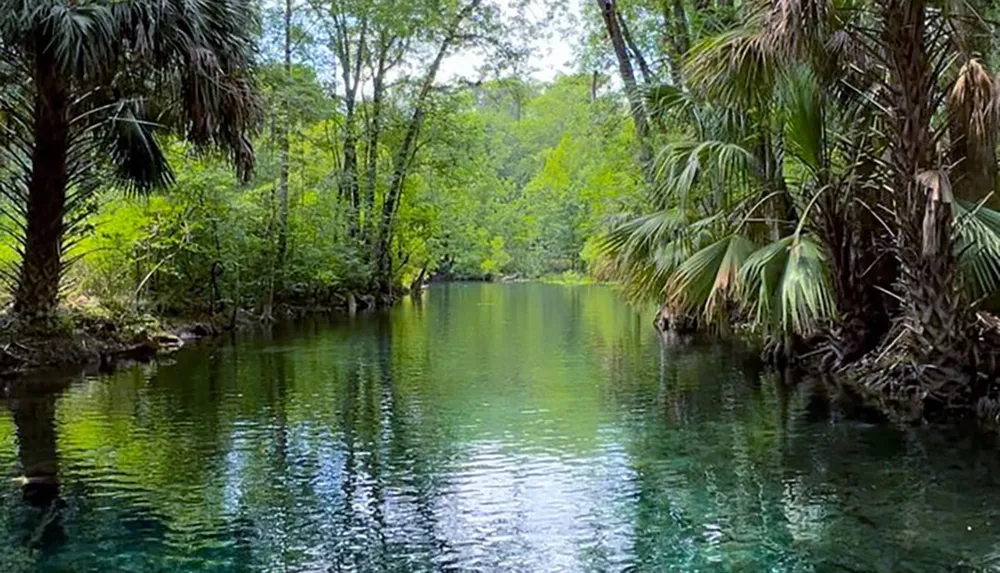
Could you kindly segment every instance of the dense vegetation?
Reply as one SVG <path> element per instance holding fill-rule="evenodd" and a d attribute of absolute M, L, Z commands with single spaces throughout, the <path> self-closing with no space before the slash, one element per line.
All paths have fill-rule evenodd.
<path fill-rule="evenodd" d="M 586 271 L 585 247 L 605 218 L 636 196 L 638 174 L 632 161 L 633 129 L 624 119 L 614 89 L 599 88 L 591 74 L 567 74 L 545 84 L 514 72 L 523 65 L 524 37 L 531 25 L 518 9 L 482 2 L 286 1 L 255 6 L 236 0 L 228 3 L 166 1 L 9 3 L 3 36 L 5 151 L 3 174 L 9 242 L 7 251 L 14 307 L 23 318 L 49 317 L 60 301 L 122 313 L 197 315 L 241 310 L 268 319 L 276 307 L 343 304 L 349 294 L 389 302 L 418 277 L 434 275 L 457 278 L 529 277 Z M 489 68 L 444 78 L 441 68 L 450 57 L 474 49 L 485 52 Z M 62 107 L 52 112 L 42 75 L 50 75 Z M 67 127 L 52 131 L 52 116 Z"/>
<path fill-rule="evenodd" d="M 657 156 L 652 160 L 649 207 L 615 228 L 604 243 L 611 275 L 625 280 L 634 294 L 664 299 L 664 323 L 742 324 L 767 334 L 789 354 L 805 348 L 821 371 L 846 373 L 852 390 L 875 397 L 887 409 L 908 418 L 970 411 L 995 416 L 995 346 L 985 310 L 998 286 L 1000 255 L 995 205 L 998 83 L 988 69 L 995 54 L 990 4 L 903 0 L 881 2 L 784 0 L 764 3 L 701 5 L 693 12 L 680 2 L 662 16 L 683 33 L 664 49 L 673 83 L 643 91 L 630 66 L 635 62 L 647 77 L 639 48 L 631 48 L 624 25 L 616 48 L 625 86 L 631 86 L 633 116 Z M 608 33 L 615 35 L 615 18 L 606 14 Z"/>
<path fill-rule="evenodd" d="M 782 0 L 771 2 L 720 0 L 587 0 L 568 40 L 578 42 L 575 69 L 543 83 L 526 70 L 532 40 L 547 29 L 531 13 L 565 7 L 565 2 L 294 0 L 271 2 L 164 0 L 16 1 L 0 2 L 0 103 L 2 170 L 12 312 L 20 324 L 48 325 L 60 301 L 113 314 L 274 316 L 277 309 L 345 304 L 353 298 L 381 305 L 426 278 L 534 277 L 583 272 L 620 283 L 633 297 L 663 304 L 661 324 L 672 328 L 737 327 L 764 334 L 785 355 L 807 351 L 824 370 L 846 373 L 857 390 L 908 416 L 997 411 L 990 306 L 1000 283 L 1000 212 L 994 211 L 1000 82 L 990 71 L 996 56 L 992 5 L 981 0 L 957 3 L 922 0 Z M 446 72 L 451 58 L 476 53 L 486 64 L 464 76 Z"/>

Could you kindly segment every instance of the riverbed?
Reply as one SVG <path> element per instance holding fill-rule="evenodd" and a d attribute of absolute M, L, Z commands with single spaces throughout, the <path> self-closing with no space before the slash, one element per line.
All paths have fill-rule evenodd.
<path fill-rule="evenodd" d="M 995 448 L 933 428 L 899 429 L 844 420 L 813 410 L 806 392 L 791 390 L 736 343 L 663 341 L 652 327 L 650 313 L 629 307 L 611 287 L 589 286 L 437 284 L 418 301 L 408 299 L 388 312 L 286 324 L 269 332 L 205 342 L 167 361 L 103 375 L 29 381 L 7 391 L 0 421 L 0 572 L 50 572 L 575 571 L 978 571 L 1000 567 L 1000 455 Z"/>

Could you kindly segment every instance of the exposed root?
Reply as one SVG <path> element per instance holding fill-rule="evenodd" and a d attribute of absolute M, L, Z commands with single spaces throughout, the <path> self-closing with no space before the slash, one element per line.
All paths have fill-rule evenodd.
<path fill-rule="evenodd" d="M 842 364 L 843 357 L 833 331 L 810 352 L 798 355 L 796 366 L 813 375 L 818 375 L 840 391 L 846 391 L 856 395 L 866 403 L 875 407 L 893 421 L 908 424 L 912 423 L 976 419 L 1000 427 L 1000 387 L 996 382 L 1000 369 L 1000 318 L 980 312 L 973 331 L 965 339 L 970 341 L 967 348 L 949 348 L 928 341 L 921 352 L 913 352 L 914 334 L 900 325 L 886 336 L 883 345 L 846 364 Z"/>

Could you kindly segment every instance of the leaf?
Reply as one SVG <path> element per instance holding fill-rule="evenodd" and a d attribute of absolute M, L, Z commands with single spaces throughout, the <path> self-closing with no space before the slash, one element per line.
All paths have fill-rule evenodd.
<path fill-rule="evenodd" d="M 754 322 L 760 327 L 803 334 L 813 331 L 820 321 L 833 318 L 836 314 L 836 304 L 830 283 L 826 259 L 821 247 L 808 235 L 787 237 L 764 247 L 751 255 L 742 269 L 740 280 L 741 289 L 740 296 L 744 304 L 751 312 Z"/>
<path fill-rule="evenodd" d="M 965 287 L 974 298 L 986 297 L 1000 290 L 1000 212 L 999 212 L 958 199 L 955 203 L 955 221 L 954 230 L 956 255 L 958 259 L 959 268 L 964 277 Z"/>
<path fill-rule="evenodd" d="M 667 285 L 668 304 L 678 309 L 688 312 L 701 312 L 708 321 L 715 317 L 727 302 L 735 298 L 740 270 L 753 250 L 753 244 L 742 235 L 733 234 L 695 253 L 679 266 Z"/>

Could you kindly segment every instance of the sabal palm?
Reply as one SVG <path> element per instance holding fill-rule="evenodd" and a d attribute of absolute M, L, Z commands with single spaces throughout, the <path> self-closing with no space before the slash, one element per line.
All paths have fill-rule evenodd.
<path fill-rule="evenodd" d="M 156 138 L 172 132 L 203 148 L 227 153 L 243 177 L 253 168 L 253 154 L 248 137 L 257 119 L 253 71 L 255 15 L 246 0 L 0 0 L 0 72 L 4 85 L 0 97 L 0 118 L 3 128 L 0 184 L 13 220 L 19 222 L 22 262 L 16 278 L 15 311 L 30 318 L 46 315 L 57 306 L 67 238 L 77 231 L 86 201 L 100 185 L 111 180 L 128 189 L 141 191 L 168 184 L 173 178 Z"/>
<path fill-rule="evenodd" d="M 971 127 L 989 131 L 997 94 L 988 81 L 961 80 L 981 68 L 954 51 L 964 43 L 955 37 L 957 19 L 974 17 L 916 1 L 894 0 L 890 6 L 847 0 L 786 0 L 764 4 L 741 28 L 701 42 L 690 54 L 688 76 L 697 90 L 693 97 L 671 96 L 666 103 L 695 118 L 689 132 L 697 141 L 670 145 L 664 153 L 667 201 L 656 201 L 664 216 L 679 204 L 691 207 L 690 194 L 705 196 L 720 188 L 728 198 L 724 216 L 702 210 L 688 220 L 714 215 L 713 239 L 702 242 L 687 261 L 677 257 L 651 258 L 662 252 L 672 252 L 684 230 L 654 236 L 645 231 L 664 228 L 647 215 L 646 225 L 619 226 L 606 245 L 625 276 L 638 275 L 643 289 L 669 301 L 686 301 L 686 310 L 719 308 L 718 295 L 739 298 L 740 290 L 731 288 L 733 275 L 753 282 L 754 267 L 721 245 L 734 245 L 734 233 L 746 232 L 749 206 L 755 216 L 759 205 L 747 198 L 771 196 L 775 191 L 748 166 L 735 164 L 731 146 L 741 146 L 751 155 L 754 150 L 747 135 L 721 129 L 705 130 L 704 113 L 690 114 L 691 107 L 721 120 L 727 116 L 719 108 L 735 109 L 758 124 L 770 113 L 772 136 L 784 138 L 783 187 L 802 218 L 795 235 L 820 241 L 824 248 L 797 251 L 799 269 L 829 268 L 827 273 L 810 272 L 812 287 L 769 307 L 765 296 L 743 301 L 752 309 L 791 310 L 778 324 L 807 326 L 831 311 L 824 289 L 833 289 L 840 309 L 861 318 L 862 329 L 893 312 L 896 298 L 883 296 L 892 289 L 908 303 L 897 316 L 910 332 L 926 332 L 942 346 L 960 347 L 961 325 L 957 323 L 956 284 L 963 282 L 980 296 L 997 285 L 992 213 L 980 207 L 968 222 L 952 220 L 948 204 L 950 185 L 946 165 L 956 162 L 956 154 L 933 161 L 935 135 L 928 124 L 932 114 L 950 117 L 950 127 L 963 118 L 977 119 Z M 934 347 L 927 339 L 912 337 L 911 349 Z M 933 363 L 938 357 L 911 351 L 911 357 Z M 716 150 L 700 155 L 675 153 L 684 149 Z M 968 147 L 967 138 L 953 138 L 952 146 Z M 949 325 L 956 326 L 957 340 L 947 340 Z M 802 81 L 801 66 L 811 70 L 811 81 Z M 956 230 L 961 237 L 953 249 L 950 242 Z M 950 98 L 943 97 L 942 86 L 950 86 Z M 645 255 L 658 264 L 636 262 Z M 742 292 L 743 298 L 756 296 L 751 288 Z M 965 106 L 961 114 L 944 107 Z M 970 280 L 957 279 L 959 267 Z M 906 133 L 907 126 L 919 127 L 918 132 Z M 915 52 L 922 60 L 912 67 Z"/>

